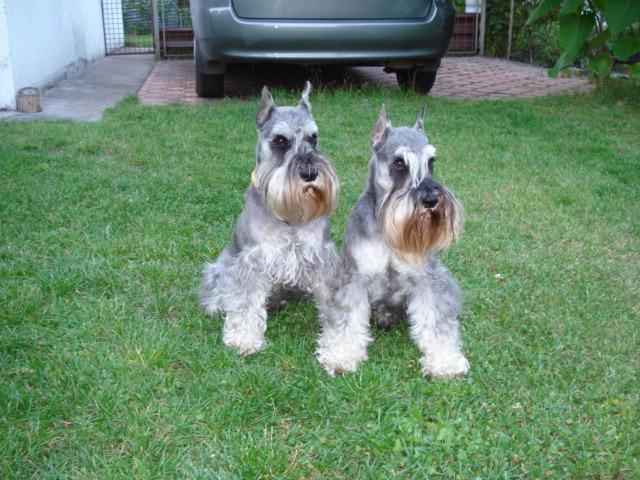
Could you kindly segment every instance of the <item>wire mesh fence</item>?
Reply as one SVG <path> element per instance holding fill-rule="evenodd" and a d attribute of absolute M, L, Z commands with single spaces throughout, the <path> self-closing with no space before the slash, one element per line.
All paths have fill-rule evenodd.
<path fill-rule="evenodd" d="M 452 39 L 448 51 L 451 54 L 476 54 L 478 51 L 478 32 L 480 15 L 477 13 L 457 13 L 455 17 L 455 21 Z"/>
<path fill-rule="evenodd" d="M 110 55 L 157 52 L 162 58 L 192 56 L 193 34 L 189 0 L 102 0 L 102 5 L 106 54 Z M 154 3 L 157 16 L 158 34 L 154 36 Z"/>
<path fill-rule="evenodd" d="M 176 57 L 188 57 L 193 55 L 193 32 L 189 0 L 158 0 L 159 34 L 160 53 L 163 58 Z"/>
<path fill-rule="evenodd" d="M 105 45 L 106 55 L 145 53 L 150 53 L 154 51 L 153 22 L 151 0 L 102 0 Z"/>

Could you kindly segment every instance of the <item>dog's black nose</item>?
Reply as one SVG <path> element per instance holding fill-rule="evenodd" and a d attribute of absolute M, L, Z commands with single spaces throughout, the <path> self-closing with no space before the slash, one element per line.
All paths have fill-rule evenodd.
<path fill-rule="evenodd" d="M 438 201 L 438 197 L 435 191 L 419 191 L 419 200 L 421 204 L 424 208 L 433 208 L 437 205 Z"/>
<path fill-rule="evenodd" d="M 310 165 L 301 165 L 299 168 L 299 173 L 301 178 L 306 182 L 313 182 L 317 178 L 318 174 L 318 170 L 314 167 Z"/>

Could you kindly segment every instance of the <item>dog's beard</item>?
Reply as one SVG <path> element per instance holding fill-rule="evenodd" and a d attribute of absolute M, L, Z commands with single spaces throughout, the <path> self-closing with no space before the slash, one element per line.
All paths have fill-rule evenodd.
<path fill-rule="evenodd" d="M 255 172 L 259 190 L 267 207 L 275 217 L 290 224 L 299 225 L 321 217 L 325 217 L 331 214 L 336 204 L 337 193 L 339 188 L 337 176 L 329 162 L 324 160 L 315 162 L 314 166 L 318 171 L 318 177 L 312 182 L 304 182 L 295 167 L 283 165 L 271 169 L 267 164 L 260 164 Z"/>
<path fill-rule="evenodd" d="M 430 250 L 446 248 L 457 240 L 462 231 L 463 215 L 462 207 L 451 193 L 445 190 L 441 194 L 438 204 L 432 209 L 426 209 L 418 204 L 409 190 L 404 190 L 390 195 L 384 202 L 380 210 L 379 219 L 380 227 L 387 245 L 395 251 L 401 259 L 408 263 L 415 265 L 421 265 Z"/>

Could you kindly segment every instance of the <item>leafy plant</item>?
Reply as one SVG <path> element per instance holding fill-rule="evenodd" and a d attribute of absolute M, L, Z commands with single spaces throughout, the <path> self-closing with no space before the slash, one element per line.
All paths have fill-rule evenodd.
<path fill-rule="evenodd" d="M 123 18 L 125 32 L 132 35 L 149 34 L 152 32 L 152 17 L 151 0 L 123 0 L 122 4 Z"/>
<path fill-rule="evenodd" d="M 517 18 L 522 28 L 514 32 L 513 45 L 512 50 L 511 59 L 541 65 L 547 67 L 552 67 L 560 53 L 558 34 L 559 28 L 557 19 L 550 19 L 549 21 L 530 26 L 523 26 L 531 10 L 524 15 L 523 9 L 516 8 L 517 15 L 514 19 L 514 24 Z"/>
<path fill-rule="evenodd" d="M 510 58 L 516 60 L 549 67 L 554 64 L 560 53 L 558 35 L 558 13 L 552 12 L 539 21 L 532 25 L 524 25 L 537 5 L 537 0 L 523 0 L 516 3 L 514 12 L 513 25 L 513 40 Z M 500 57 L 506 57 L 507 53 L 510 5 L 510 0 L 487 0 L 487 12 L 485 46 L 487 53 Z"/>
<path fill-rule="evenodd" d="M 456 12 L 461 13 L 465 12 L 466 0 L 453 0 L 454 5 Z"/>
<path fill-rule="evenodd" d="M 186 6 L 188 7 L 182 7 L 177 9 L 177 14 L 179 19 L 179 23 L 181 27 L 185 27 L 192 26 L 191 12 L 190 7 Z"/>
<path fill-rule="evenodd" d="M 640 2 L 636 0 L 543 0 L 528 18 L 526 25 L 530 25 L 548 15 L 559 11 L 559 38 L 562 51 L 554 66 L 550 71 L 550 75 L 555 76 L 563 69 L 572 65 L 579 59 L 587 58 L 587 69 L 599 77 L 608 75 L 616 60 L 623 63 L 628 62 L 630 76 L 640 80 L 640 64 L 632 62 L 634 55 L 640 52 Z"/>
<path fill-rule="evenodd" d="M 485 48 L 488 53 L 503 58 L 506 54 L 509 16 L 509 0 L 487 0 L 486 11 L 486 25 Z"/>

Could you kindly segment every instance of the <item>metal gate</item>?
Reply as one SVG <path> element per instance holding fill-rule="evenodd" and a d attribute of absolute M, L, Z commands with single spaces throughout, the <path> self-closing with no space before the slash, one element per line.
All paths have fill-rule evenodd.
<path fill-rule="evenodd" d="M 102 0 L 102 4 L 105 44 L 106 55 L 149 53 L 154 53 L 153 15 L 152 10 L 152 0 Z"/>
<path fill-rule="evenodd" d="M 479 41 L 480 13 L 457 13 L 455 17 L 455 23 L 452 37 L 448 52 L 450 54 L 474 54 L 478 53 L 479 47 Z"/>
<path fill-rule="evenodd" d="M 193 55 L 193 34 L 192 23 L 189 0 L 157 0 L 159 34 L 158 39 L 159 44 L 158 53 L 162 58 L 177 57 L 189 57 Z"/>
<path fill-rule="evenodd" d="M 107 55 L 115 55 L 145 53 L 155 53 L 159 58 L 192 56 L 193 40 L 193 35 L 189 0 L 102 0 L 103 23 L 104 27 L 105 50 Z"/>

